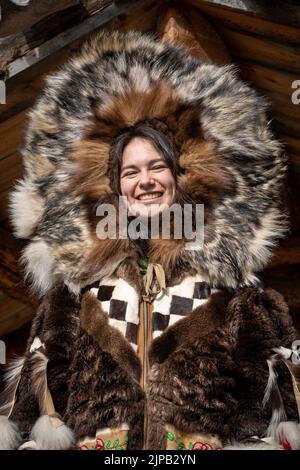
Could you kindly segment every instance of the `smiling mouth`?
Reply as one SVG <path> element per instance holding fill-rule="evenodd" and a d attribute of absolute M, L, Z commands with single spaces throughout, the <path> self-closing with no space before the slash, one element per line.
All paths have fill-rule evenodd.
<path fill-rule="evenodd" d="M 146 201 L 151 201 L 160 198 L 163 194 L 163 192 L 153 192 L 151 193 L 146 193 L 142 194 L 137 197 L 137 200 L 145 202 Z"/>

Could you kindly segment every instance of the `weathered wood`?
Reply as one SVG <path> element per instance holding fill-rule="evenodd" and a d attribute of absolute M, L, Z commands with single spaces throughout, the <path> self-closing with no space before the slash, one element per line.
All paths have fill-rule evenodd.
<path fill-rule="evenodd" d="M 124 9 L 124 13 L 111 19 L 113 20 L 106 26 L 111 30 L 118 30 L 127 31 L 134 30 L 146 32 L 149 31 L 155 31 L 158 18 L 160 14 L 161 8 L 161 0 L 140 0 L 136 2 L 133 2 L 134 6 L 132 9 Z M 121 4 L 124 2 L 118 1 L 117 4 Z"/>
<path fill-rule="evenodd" d="M 189 4 L 196 6 L 200 11 L 212 19 L 212 22 L 215 27 L 224 26 L 234 29 L 264 36 L 288 43 L 300 43 L 300 28 L 290 25 L 283 24 L 276 21 L 270 21 L 264 18 L 259 17 L 255 17 L 244 12 L 223 7 L 207 3 L 202 0 L 187 0 Z"/>
<path fill-rule="evenodd" d="M 36 301 L 30 293 L 29 290 L 24 287 L 23 281 L 20 277 L 4 268 L 1 264 L 0 267 L 0 288 L 4 291 L 7 296 L 21 301 L 25 304 L 31 306 Z"/>
<path fill-rule="evenodd" d="M 32 47 L 32 44 L 27 46 L 27 53 L 23 50 L 19 51 L 14 61 L 9 58 L 5 57 L 5 59 L 0 67 L 1 70 L 5 69 L 5 78 L 8 79 L 21 72 L 39 61 L 44 59 L 63 47 L 68 45 L 77 39 L 82 38 L 96 29 L 110 21 L 116 16 L 128 10 L 132 3 L 122 2 L 121 4 L 117 5 L 113 3 L 100 11 L 82 21 L 81 23 L 67 29 L 48 40 L 42 43 L 37 47 Z M 6 44 L 7 50 L 10 50 L 10 47 Z"/>
<path fill-rule="evenodd" d="M 282 44 L 262 36 L 255 36 L 241 32 L 234 31 L 228 28 L 221 27 L 217 29 L 233 57 L 236 58 L 246 59 L 248 61 L 255 61 L 264 65 L 269 65 L 276 68 L 297 74 L 300 72 L 300 60 L 299 51 L 300 45 Z"/>
<path fill-rule="evenodd" d="M 218 7 L 226 7 L 230 12 L 235 10 L 254 16 L 262 17 L 272 21 L 277 21 L 282 23 L 291 24 L 295 26 L 300 26 L 300 14 L 299 7 L 286 2 L 284 4 L 279 0 L 270 2 L 268 1 L 244 0 L 243 1 L 237 0 L 199 0 L 198 4 L 201 2 Z"/>
<path fill-rule="evenodd" d="M 8 206 L 9 196 L 11 189 L 7 190 L 6 190 L 0 193 L 0 220 L 1 222 L 7 219 L 9 215 L 8 212 Z"/>
<path fill-rule="evenodd" d="M 0 228 L 0 263 L 2 267 L 20 277 L 23 277 L 23 273 L 22 268 L 19 262 L 19 259 L 21 255 L 21 252 L 25 245 L 25 242 L 22 240 L 17 240 L 10 232 L 7 228 Z"/>
<path fill-rule="evenodd" d="M 0 193 L 10 188 L 15 184 L 16 180 L 22 176 L 23 169 L 22 162 L 19 154 L 15 153 L 5 158 L 0 160 Z"/>
<path fill-rule="evenodd" d="M 292 93 L 294 91 L 292 88 L 292 83 L 300 77 L 295 73 L 290 73 L 281 71 L 274 68 L 269 67 L 266 65 L 257 64 L 253 62 L 243 60 L 239 60 L 238 63 L 241 69 L 242 73 L 242 78 L 252 82 L 255 85 L 262 89 L 267 90 L 278 93 L 291 99 Z"/>
<path fill-rule="evenodd" d="M 0 302 L 0 307 L 1 311 L 0 318 L 0 338 L 12 332 L 21 327 L 27 323 L 32 320 L 36 308 L 32 306 L 23 304 L 23 303 L 17 300 L 9 298 L 6 298 L 4 301 Z"/>
<path fill-rule="evenodd" d="M 25 8 L 20 9 L 18 8 L 14 8 L 9 2 L 5 2 L 2 8 L 2 16 L 0 26 L 0 38 L 12 35 L 26 30 L 36 23 L 40 21 L 44 18 L 66 9 L 71 6 L 82 3 L 78 0 L 60 0 L 59 2 L 55 2 L 47 0 L 34 0 Z"/>
<path fill-rule="evenodd" d="M 159 36 L 162 40 L 170 43 L 175 46 L 184 47 L 192 56 L 206 60 L 211 60 L 222 64 L 230 62 L 230 55 L 220 37 L 206 19 L 193 8 L 188 9 L 178 8 L 167 8 L 162 13 L 158 21 L 157 30 Z"/>
<path fill-rule="evenodd" d="M 22 139 L 23 131 L 26 121 L 26 111 L 22 111 L 22 112 L 5 121 L 0 124 L 0 160 L 16 152 L 18 149 Z"/>
<path fill-rule="evenodd" d="M 279 267 L 282 265 L 300 265 L 300 234 L 295 234 L 290 236 L 286 239 L 282 241 L 278 247 L 274 251 L 274 253 L 272 258 L 268 265 L 268 268 L 272 268 Z"/>

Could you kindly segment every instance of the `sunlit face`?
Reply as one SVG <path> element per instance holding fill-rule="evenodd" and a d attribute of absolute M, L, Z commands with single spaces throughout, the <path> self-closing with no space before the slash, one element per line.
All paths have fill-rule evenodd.
<path fill-rule="evenodd" d="M 155 215 L 162 210 L 165 205 L 170 206 L 174 199 L 176 183 L 173 174 L 160 154 L 149 140 L 141 137 L 135 137 L 128 143 L 123 152 L 120 180 L 121 194 L 127 197 L 127 203 L 130 209 L 137 208 L 132 212 L 143 217 L 147 217 Z"/>

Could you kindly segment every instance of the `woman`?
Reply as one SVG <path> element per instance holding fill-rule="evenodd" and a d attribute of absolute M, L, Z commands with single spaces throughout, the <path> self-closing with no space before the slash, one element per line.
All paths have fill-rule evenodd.
<path fill-rule="evenodd" d="M 296 336 L 287 307 L 280 295 L 271 289 L 263 290 L 257 276 L 271 257 L 270 247 L 287 231 L 280 191 L 285 174 L 285 159 L 267 124 L 265 102 L 249 87 L 237 79 L 231 68 L 215 66 L 187 56 L 185 52 L 138 33 L 102 33 L 97 36 L 57 74 L 48 79 L 47 86 L 31 114 L 23 151 L 26 174 L 12 196 L 12 213 L 16 236 L 31 239 L 22 256 L 33 287 L 43 298 L 33 323 L 25 357 L 17 363 L 8 388 L 0 422 L 3 448 L 64 449 L 68 448 L 189 449 L 223 448 L 235 439 L 240 443 L 255 436 L 272 438 L 272 445 L 258 439 L 251 445 L 281 448 L 286 441 L 295 449 L 300 443 L 296 405 L 288 369 L 279 366 L 282 402 L 262 406 L 264 392 L 279 391 L 269 377 L 267 361 L 275 347 L 290 347 Z M 97 237 L 97 226 L 112 205 L 117 215 L 120 210 L 119 196 L 126 196 L 129 211 L 128 226 L 138 218 L 162 218 L 173 203 L 204 204 L 204 241 L 187 250 L 187 239 L 175 237 L 176 215 L 171 221 L 170 238 L 152 236 L 146 240 L 136 240 L 124 233 L 123 220 L 118 218 L 117 237 Z"/>

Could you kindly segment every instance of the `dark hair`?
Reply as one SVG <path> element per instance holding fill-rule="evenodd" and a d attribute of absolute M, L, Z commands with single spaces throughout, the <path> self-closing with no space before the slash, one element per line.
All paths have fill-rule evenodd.
<path fill-rule="evenodd" d="M 173 174 L 175 181 L 180 171 L 179 165 L 177 161 L 178 152 L 173 142 L 171 135 L 167 136 L 165 132 L 156 127 L 164 125 L 158 121 L 153 122 L 144 121 L 134 126 L 128 127 L 120 131 L 118 135 L 115 137 L 113 145 L 111 146 L 109 160 L 109 173 L 113 187 L 118 194 L 121 194 L 120 183 L 120 178 L 123 153 L 126 146 L 134 137 L 141 137 L 149 140 L 161 155 L 163 159 Z"/>

